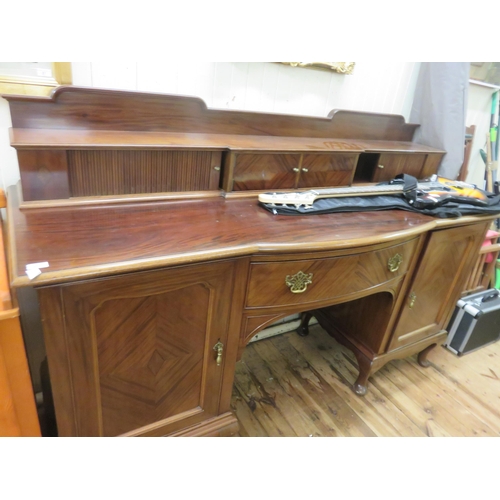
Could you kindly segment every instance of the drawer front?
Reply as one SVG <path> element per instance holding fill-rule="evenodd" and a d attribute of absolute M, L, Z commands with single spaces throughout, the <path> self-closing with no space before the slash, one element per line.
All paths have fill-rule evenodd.
<path fill-rule="evenodd" d="M 296 304 L 303 304 L 331 299 L 360 292 L 381 284 L 404 274 L 412 258 L 418 239 L 416 238 L 408 242 L 383 249 L 359 254 L 329 258 L 257 263 L 251 265 L 246 304 L 247 308 L 284 306 Z"/>

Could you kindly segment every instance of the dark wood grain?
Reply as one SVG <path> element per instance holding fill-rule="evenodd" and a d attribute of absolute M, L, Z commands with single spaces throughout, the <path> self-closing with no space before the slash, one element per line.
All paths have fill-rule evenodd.
<path fill-rule="evenodd" d="M 69 198 L 70 192 L 68 177 L 68 167 L 66 151 L 60 150 L 28 151 L 22 150 L 18 152 L 18 158 L 23 189 L 23 197 L 25 201 L 36 200 L 44 200 L 62 198 Z"/>
<path fill-rule="evenodd" d="M 199 98 L 146 93 L 61 86 L 48 97 L 2 96 L 9 101 L 14 128 L 34 128 L 163 131 L 263 135 L 371 139 L 382 139 L 411 141 L 417 124 L 406 124 L 402 116 L 340 110 L 334 110 L 325 118 L 304 117 L 225 110 L 207 109 L 206 104 Z"/>
<path fill-rule="evenodd" d="M 424 256 L 418 266 L 413 283 L 409 287 L 399 320 L 396 326 L 389 349 L 398 348 L 434 334 L 445 328 L 450 316 L 463 288 L 467 273 L 463 271 L 469 268 L 477 257 L 477 253 L 486 233 L 488 223 L 432 232 L 426 247 Z M 414 293 L 416 298 L 412 302 L 410 294 Z"/>
<path fill-rule="evenodd" d="M 14 264 L 12 279 L 17 286 L 60 282 L 190 262 L 203 261 L 265 252 L 282 253 L 297 251 L 315 251 L 355 247 L 397 240 L 427 231 L 435 226 L 435 220 L 427 216 L 401 211 L 316 215 L 301 217 L 276 216 L 259 207 L 255 200 L 226 200 L 222 199 L 156 202 L 106 206 L 20 210 L 16 205 L 17 194 L 14 188 L 9 193 L 9 212 L 13 234 L 12 242 Z M 32 283 L 25 274 L 25 264 L 49 261 L 49 266 Z"/>
<path fill-rule="evenodd" d="M 415 165 L 416 158 L 434 158 L 425 163 L 425 172 L 435 173 L 444 152 L 411 142 L 416 125 L 406 124 L 403 116 L 335 110 L 324 118 L 208 109 L 202 100 L 191 97 L 73 87 L 59 87 L 50 97 L 40 98 L 13 95 L 8 97 L 12 117 L 11 144 L 18 152 L 25 201 L 69 199 L 73 197 L 185 192 L 217 190 L 220 184 L 226 192 L 323 187 L 348 185 L 355 181 L 389 180 L 402 170 L 419 177 L 423 170 L 422 165 Z M 360 154 L 385 154 L 392 154 L 384 172 L 377 171 L 374 163 L 366 173 L 366 161 L 361 164 L 362 172 L 356 175 L 356 164 Z M 311 153 L 338 152 L 332 156 Z M 45 165 L 48 153 L 54 157 Z"/>
<path fill-rule="evenodd" d="M 135 435 L 163 435 L 217 416 L 219 408 L 219 396 L 225 360 L 218 367 L 213 346 L 219 341 L 226 345 L 233 275 L 232 263 L 227 262 L 160 272 L 140 273 L 61 288 L 62 300 L 56 300 L 44 292 L 45 308 L 54 311 L 47 319 L 44 333 L 66 339 L 66 356 L 51 356 L 51 367 L 56 381 L 60 370 L 69 365 L 70 376 L 64 386 L 57 388 L 58 414 L 74 415 L 74 423 L 61 417 L 58 421 L 60 435 L 96 436 Z"/>
<path fill-rule="evenodd" d="M 70 190 L 71 196 L 76 197 L 88 196 L 189 191 L 201 191 L 218 188 L 220 167 L 220 153 L 197 151 L 77 151 L 68 151 L 68 167 Z"/>
<path fill-rule="evenodd" d="M 328 307 L 323 311 L 324 315 L 328 314 L 329 321 L 336 325 L 337 329 L 343 332 L 348 332 L 349 336 L 361 342 L 373 352 L 379 354 L 383 352 L 385 335 L 380 333 L 386 331 L 390 317 L 390 312 L 394 308 L 395 298 L 393 293 L 387 292 L 380 292 L 355 300 Z"/>
<path fill-rule="evenodd" d="M 301 156 L 297 154 L 237 154 L 233 174 L 233 190 L 259 190 L 282 189 L 294 189 L 297 185 Z"/>
<path fill-rule="evenodd" d="M 299 180 L 298 185 L 299 188 L 309 188 L 325 186 L 346 186 L 351 185 L 358 157 L 356 154 L 342 154 L 304 154 L 302 160 Z"/>
<path fill-rule="evenodd" d="M 391 315 L 392 302 L 386 294 L 369 296 L 349 303 L 315 310 L 313 314 L 324 328 L 341 343 L 353 351 L 358 362 L 359 375 L 352 389 L 359 395 L 366 394 L 369 377 L 383 366 L 389 360 L 426 351 L 420 358 L 424 362 L 429 346 L 443 343 L 446 336 L 445 328 L 461 291 L 473 258 L 477 254 L 489 223 L 476 223 L 478 224 L 431 232 L 425 245 L 416 269 L 411 280 L 407 277 L 401 287 L 402 293 L 392 292 L 398 303 L 405 296 L 405 301 L 396 308 Z M 391 331 L 392 337 L 387 344 L 386 340 Z M 398 317 L 395 326 L 390 324 Z M 411 294 L 416 294 L 413 301 Z"/>
<path fill-rule="evenodd" d="M 373 182 L 389 181 L 401 173 L 406 173 L 420 179 L 423 168 L 427 155 L 423 154 L 407 154 L 385 153 L 380 155 L 379 161 L 377 167 L 374 171 Z"/>
<path fill-rule="evenodd" d="M 74 407 L 74 388 L 70 362 L 68 355 L 67 336 L 64 323 L 61 292 L 59 288 L 50 287 L 40 291 L 39 296 L 40 307 L 44 332 L 45 346 L 48 358 L 50 378 L 58 382 L 52 384 L 53 401 L 57 415 L 58 435 L 62 437 L 78 435 L 77 425 Z"/>
<path fill-rule="evenodd" d="M 148 131 L 84 130 L 23 128 L 10 130 L 11 145 L 18 149 L 108 149 L 115 150 L 154 149 L 181 149 L 228 150 L 240 152 L 336 152 L 348 151 L 354 153 L 359 152 L 378 153 L 383 152 L 444 154 L 444 151 L 421 144 L 408 141 L 401 141 L 336 138 L 325 138 L 292 136 L 250 135 L 231 133 L 227 134 L 211 132 L 203 133 L 154 132 Z"/>
<path fill-rule="evenodd" d="M 381 250 L 349 255 L 344 257 L 313 259 L 301 259 L 297 254 L 297 260 L 271 263 L 253 263 L 251 266 L 246 304 L 247 308 L 262 307 L 267 308 L 295 304 L 307 305 L 317 301 L 332 299 L 338 296 L 353 294 L 382 284 L 404 274 L 413 257 L 416 244 L 419 239 L 415 238 L 409 242 L 394 246 Z M 286 283 L 285 277 L 295 275 L 300 272 L 311 275 L 311 282 L 302 293 L 293 293 Z M 401 254 L 403 261 L 397 270 L 392 273 L 388 268 L 388 260 L 396 254 Z"/>
<path fill-rule="evenodd" d="M 426 160 L 422 169 L 421 174 L 421 178 L 426 178 L 438 172 L 438 168 L 445 153 L 438 154 L 440 153 L 433 153 L 431 154 L 427 154 Z"/>
<path fill-rule="evenodd" d="M 101 149 L 105 150 L 164 149 L 177 149 L 230 150 L 240 152 L 261 152 L 344 151 L 362 152 L 372 144 L 381 149 L 408 151 L 435 151 L 435 149 L 409 142 L 381 141 L 362 141 L 358 139 L 345 139 L 259 135 L 225 134 L 211 132 L 203 133 L 155 132 L 146 131 L 84 130 L 49 129 L 10 129 L 11 145 L 18 149 Z"/>
<path fill-rule="evenodd" d="M 387 179 L 405 171 L 418 177 L 435 173 L 444 152 L 411 142 L 416 127 L 399 116 L 337 110 L 322 118 L 208 109 L 199 98 L 69 87 L 59 88 L 48 98 L 8 96 L 13 122 L 11 144 L 18 149 L 25 201 L 20 209 L 19 190 L 10 189 L 7 204 L 12 285 L 38 288 L 60 435 L 110 436 L 213 435 L 235 432 L 235 419 L 228 413 L 236 361 L 249 339 L 265 326 L 290 314 L 310 311 L 331 335 L 353 352 L 359 368 L 353 388 L 357 394 L 366 394 L 369 377 L 391 360 L 421 352 L 421 362 L 431 346 L 440 344 L 446 337 L 444 326 L 492 217 L 468 217 L 445 221 L 406 211 L 359 212 L 290 217 L 274 215 L 260 207 L 254 197 L 226 198 L 218 183 L 227 191 L 308 188 Z M 304 293 L 292 294 L 284 279 L 300 271 L 313 274 L 313 281 Z M 26 274 L 26 264 L 49 262 L 32 281 Z M 421 301 L 410 313 L 405 308 L 411 291 L 416 291 Z M 387 261 L 399 253 L 403 258 L 399 268 L 390 271 Z M 271 371 L 284 369 L 279 362 L 262 355 Z M 224 347 L 220 365 L 213 345 L 220 341 Z M 345 412 L 345 405 L 331 393 L 334 408 Z M 319 433 L 330 430 L 320 422 L 316 424 Z M 185 199 L 172 196 L 176 192 L 186 193 Z"/>

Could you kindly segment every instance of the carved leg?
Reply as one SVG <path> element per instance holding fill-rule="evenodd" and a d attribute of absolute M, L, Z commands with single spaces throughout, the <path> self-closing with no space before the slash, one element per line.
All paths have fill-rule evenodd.
<path fill-rule="evenodd" d="M 301 322 L 296 331 L 297 331 L 298 335 L 304 337 L 309 335 L 309 322 L 310 320 L 313 316 L 313 314 L 309 312 L 303 312 L 305 313 L 301 313 L 300 318 L 301 316 Z"/>
<path fill-rule="evenodd" d="M 359 354 L 355 353 L 358 364 L 359 370 L 359 374 L 357 379 L 353 386 L 353 390 L 357 395 L 363 396 L 366 394 L 367 390 L 368 379 L 371 374 L 371 370 L 373 362 L 364 356 L 360 352 Z"/>
<path fill-rule="evenodd" d="M 419 353 L 417 359 L 419 365 L 423 367 L 428 367 L 431 363 L 427 360 L 427 356 L 431 350 L 435 348 L 437 344 L 432 344 L 426 348 Z"/>

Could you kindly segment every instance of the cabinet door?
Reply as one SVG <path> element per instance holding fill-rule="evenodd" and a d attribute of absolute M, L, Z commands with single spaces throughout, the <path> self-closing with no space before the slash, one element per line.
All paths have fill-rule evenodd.
<path fill-rule="evenodd" d="M 232 190 L 236 191 L 243 190 L 292 189 L 296 187 L 299 169 L 300 154 L 245 154 L 237 154 L 234 167 Z"/>
<path fill-rule="evenodd" d="M 339 186 L 351 185 L 358 154 L 352 154 L 334 153 L 336 154 L 304 154 L 301 167 L 298 188 L 304 188 Z"/>
<path fill-rule="evenodd" d="M 441 230 L 431 233 L 422 257 L 414 274 L 413 282 L 407 291 L 407 296 L 394 331 L 389 350 L 404 346 L 434 334 L 444 329 L 461 291 L 471 266 L 477 257 L 488 223 L 478 224 Z"/>
<path fill-rule="evenodd" d="M 398 154 L 385 153 L 380 155 L 379 161 L 373 177 L 373 182 L 389 181 L 399 174 L 404 173 L 408 174 L 420 179 L 424 164 L 427 158 L 427 154 L 414 153 Z"/>
<path fill-rule="evenodd" d="M 226 344 L 233 272 L 232 262 L 139 273 L 42 290 L 40 296 L 51 379 L 53 388 L 59 434 L 85 436 L 146 435 L 165 435 L 217 415 L 224 360 L 218 365 L 214 348 L 217 343 Z"/>

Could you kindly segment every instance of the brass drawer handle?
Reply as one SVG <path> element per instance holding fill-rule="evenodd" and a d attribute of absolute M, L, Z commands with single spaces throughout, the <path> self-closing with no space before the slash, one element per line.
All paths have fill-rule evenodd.
<path fill-rule="evenodd" d="M 403 261 L 403 256 L 399 253 L 393 256 L 394 257 L 389 258 L 387 266 L 390 272 L 396 272 L 399 268 Z"/>
<path fill-rule="evenodd" d="M 224 346 L 219 340 L 215 345 L 213 348 L 213 350 L 217 352 L 217 356 L 216 361 L 217 366 L 220 366 L 222 361 L 223 350 Z"/>
<path fill-rule="evenodd" d="M 417 296 L 415 292 L 412 292 L 409 296 L 409 308 L 413 308 L 414 305 L 416 300 Z"/>
<path fill-rule="evenodd" d="M 313 273 L 306 274 L 301 271 L 294 275 L 287 275 L 285 279 L 286 284 L 290 289 L 292 293 L 302 293 L 306 291 L 307 285 L 312 284 Z"/>

